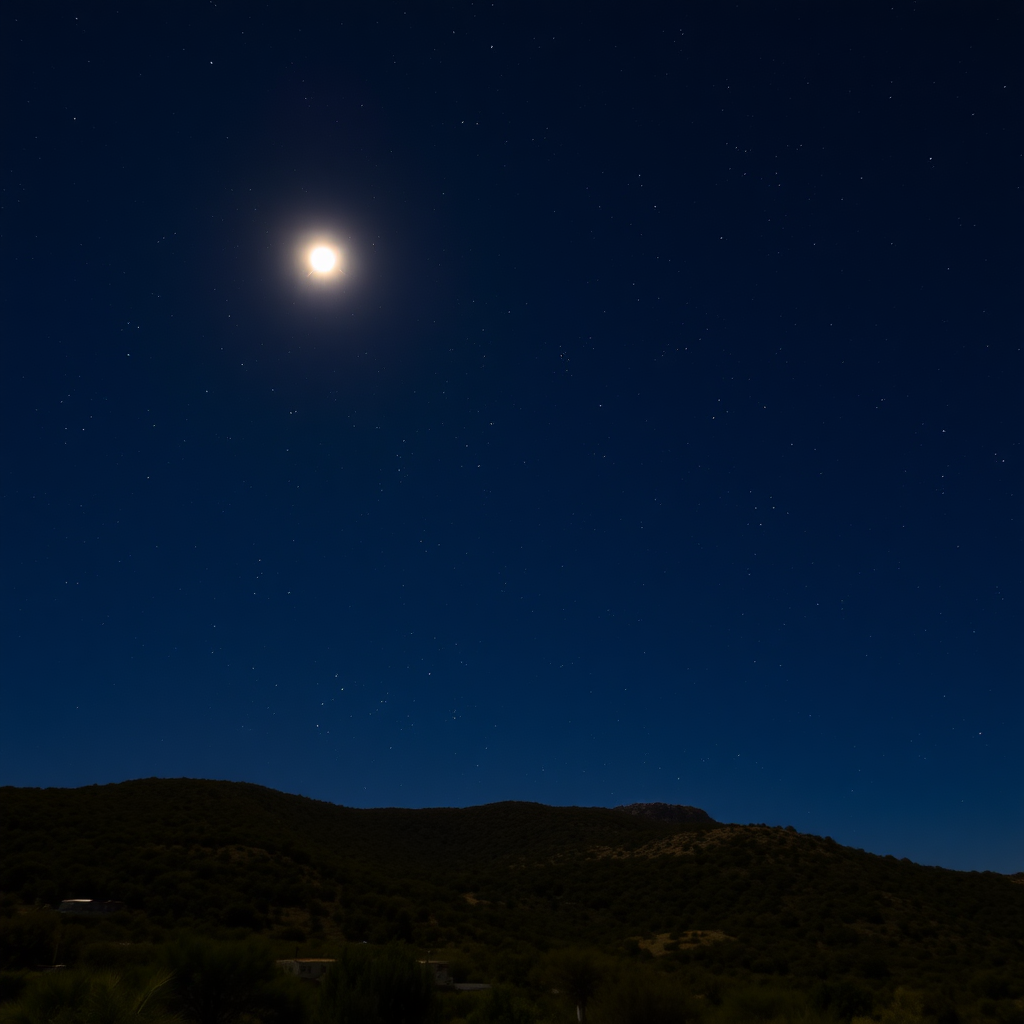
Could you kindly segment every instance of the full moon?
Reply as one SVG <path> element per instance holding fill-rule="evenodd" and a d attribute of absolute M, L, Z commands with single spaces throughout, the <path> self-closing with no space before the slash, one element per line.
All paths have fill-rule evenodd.
<path fill-rule="evenodd" d="M 326 274 L 335 269 L 338 262 L 338 256 L 333 250 L 325 246 L 317 246 L 311 250 L 309 257 L 309 261 L 313 271 L 322 274 Z"/>

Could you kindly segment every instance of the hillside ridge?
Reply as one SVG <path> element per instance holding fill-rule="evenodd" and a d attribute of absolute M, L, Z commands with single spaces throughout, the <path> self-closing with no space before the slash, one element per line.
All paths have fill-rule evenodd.
<path fill-rule="evenodd" d="M 0 788 L 0 968 L 46 962 L 52 957 L 55 908 L 66 898 L 115 899 L 127 907 L 115 920 L 67 925 L 63 957 L 90 956 L 90 941 L 160 943 L 185 930 L 222 938 L 259 934 L 291 954 L 316 955 L 337 942 L 402 943 L 480 965 L 480 972 L 497 979 L 553 949 L 586 946 L 612 958 L 649 959 L 670 970 L 698 969 L 743 977 L 776 975 L 808 987 L 830 978 L 877 989 L 907 983 L 965 987 L 980 970 L 996 978 L 1024 977 L 1024 888 L 1017 877 L 930 867 L 868 853 L 789 828 L 661 818 L 609 808 L 554 807 L 515 800 L 466 808 L 350 808 L 245 783 L 182 779 L 149 779 L 75 789 Z"/>
<path fill-rule="evenodd" d="M 651 803 L 635 803 L 617 806 L 614 810 L 653 820 L 663 821 L 713 823 L 713 819 L 702 809 L 689 805 L 670 804 L 659 802 Z"/>

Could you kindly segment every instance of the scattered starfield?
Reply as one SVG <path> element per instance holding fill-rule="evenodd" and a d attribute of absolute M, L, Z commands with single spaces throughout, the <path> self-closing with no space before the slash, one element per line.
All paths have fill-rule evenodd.
<path fill-rule="evenodd" d="M 948 866 L 1021 870 L 1021 819 L 1020 244 L 1021 11 L 1018 5 L 592 9 L 505 5 L 409 8 L 387 3 L 367 8 L 23 9 L 6 33 L 3 462 L 3 782 L 62 787 L 155 775 L 239 779 L 353 805 L 461 805 L 507 799 L 608 806 L 656 800 L 702 806 L 720 820 L 790 825 L 852 845 Z"/>

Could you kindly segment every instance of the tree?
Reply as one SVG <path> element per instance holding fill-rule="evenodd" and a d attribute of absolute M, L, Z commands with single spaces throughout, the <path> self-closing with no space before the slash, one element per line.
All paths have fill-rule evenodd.
<path fill-rule="evenodd" d="M 588 1005 L 596 994 L 603 980 L 603 975 L 594 957 L 589 953 L 577 951 L 566 951 L 554 958 L 554 975 L 557 987 L 575 1003 L 578 1024 L 585 1024 Z"/>

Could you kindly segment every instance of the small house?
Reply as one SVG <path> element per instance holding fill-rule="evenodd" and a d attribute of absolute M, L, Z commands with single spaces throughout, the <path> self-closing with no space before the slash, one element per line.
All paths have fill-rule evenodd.
<path fill-rule="evenodd" d="M 450 963 L 445 961 L 426 960 L 418 961 L 418 963 L 432 970 L 435 983 L 438 987 L 450 987 L 454 984 L 450 969 Z"/>
<path fill-rule="evenodd" d="M 61 902 L 58 911 L 64 914 L 89 915 L 103 915 L 117 913 L 126 909 L 123 902 L 111 900 L 79 899 L 68 899 Z"/>
<path fill-rule="evenodd" d="M 277 967 L 304 980 L 317 981 L 321 980 L 331 965 L 335 963 L 335 959 L 325 958 L 293 958 L 293 959 L 276 960 Z"/>

